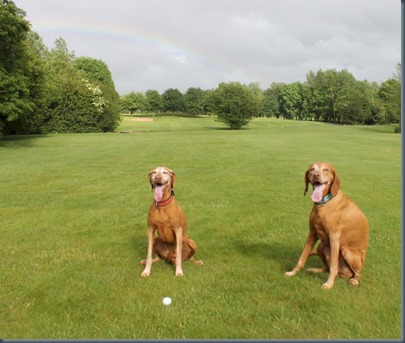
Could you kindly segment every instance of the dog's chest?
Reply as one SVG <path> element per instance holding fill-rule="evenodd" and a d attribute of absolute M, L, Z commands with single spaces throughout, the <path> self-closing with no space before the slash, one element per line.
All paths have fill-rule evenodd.
<path fill-rule="evenodd" d="M 173 243 L 176 241 L 176 237 L 172 226 L 168 225 L 159 225 L 161 226 L 156 226 L 158 235 L 164 242 Z"/>
<path fill-rule="evenodd" d="M 178 207 L 157 207 L 153 204 L 150 208 L 148 218 L 148 225 L 153 227 L 157 231 L 158 235 L 163 241 L 168 242 L 175 242 L 175 236 L 174 229 L 181 227 L 184 231 L 186 228 L 186 222 L 184 214 L 182 210 Z"/>
<path fill-rule="evenodd" d="M 318 208 L 312 210 L 310 217 L 310 225 L 312 230 L 315 230 L 320 240 L 324 242 L 329 241 L 329 233 L 338 229 L 334 223 L 336 222 L 334 216 L 329 212 L 324 210 L 324 208 Z"/>

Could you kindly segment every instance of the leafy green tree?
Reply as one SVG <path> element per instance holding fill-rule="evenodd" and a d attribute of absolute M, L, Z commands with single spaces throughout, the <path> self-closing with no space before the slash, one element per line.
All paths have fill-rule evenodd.
<path fill-rule="evenodd" d="M 214 112 L 215 107 L 214 100 L 214 95 L 213 97 L 214 90 L 210 89 L 205 91 L 204 108 L 204 113 L 207 113 L 211 118 L 211 116 Z"/>
<path fill-rule="evenodd" d="M 264 95 L 259 83 L 255 82 L 252 82 L 247 86 L 252 93 L 255 98 L 255 100 L 259 109 L 259 112 L 255 115 L 260 116 L 260 109 L 264 108 L 263 107 L 264 101 Z"/>
<path fill-rule="evenodd" d="M 279 104 L 276 96 L 269 87 L 268 89 L 264 90 L 263 95 L 263 103 L 262 107 L 260 111 L 260 116 L 265 117 L 277 116 L 274 114 L 279 111 Z"/>
<path fill-rule="evenodd" d="M 200 88 L 190 87 L 186 92 L 184 96 L 185 104 L 185 110 L 189 113 L 196 115 L 201 114 L 204 112 L 205 100 L 205 92 Z"/>
<path fill-rule="evenodd" d="M 210 95 L 209 103 L 217 116 L 219 121 L 223 122 L 231 128 L 237 130 L 248 124 L 252 118 L 258 114 L 260 109 L 260 105 L 252 91 L 248 87 L 243 85 L 238 82 L 232 82 L 228 83 L 220 83 L 217 89 L 214 90 Z"/>
<path fill-rule="evenodd" d="M 26 54 L 28 58 L 26 65 L 28 85 L 30 101 L 33 103 L 33 111 L 24 111 L 16 120 L 12 121 L 6 122 L 5 132 L 22 134 L 35 133 L 41 133 L 44 115 L 45 115 L 47 108 L 46 98 L 47 90 L 47 84 L 46 80 L 47 70 L 46 58 L 48 51 L 43 42 L 41 37 L 35 32 L 29 31 L 25 44 Z"/>
<path fill-rule="evenodd" d="M 394 78 L 400 82 L 400 96 L 401 98 L 404 93 L 402 89 L 401 83 L 402 79 L 402 68 L 401 63 L 398 63 L 396 67 L 397 72 L 394 76 Z M 401 103 L 400 105 L 400 109 L 399 122 L 399 126 L 395 131 L 396 133 L 400 133 L 401 131 L 401 121 L 402 117 L 401 112 Z"/>
<path fill-rule="evenodd" d="M 324 108 L 323 115 L 323 120 L 327 122 L 337 123 L 338 121 L 336 113 L 336 100 L 339 88 L 339 84 L 338 73 L 335 69 L 329 69 L 324 72 L 320 71 L 318 73 L 320 85 L 320 90 L 323 96 L 323 104 Z"/>
<path fill-rule="evenodd" d="M 169 88 L 162 94 L 164 111 L 169 112 L 183 112 L 185 109 L 185 103 L 183 94 L 177 89 L 171 88 Z"/>
<path fill-rule="evenodd" d="M 362 95 L 363 111 L 363 115 L 362 113 L 363 121 L 361 124 L 371 125 L 380 124 L 384 123 L 384 118 L 383 114 L 382 103 L 378 96 L 379 85 L 375 82 L 370 83 L 365 80 L 363 81 L 357 81 Z"/>
<path fill-rule="evenodd" d="M 302 120 L 303 118 L 304 91 L 303 86 L 300 82 L 296 82 L 284 85 L 281 89 L 280 96 L 280 109 L 282 114 L 287 120 L 292 118 Z"/>
<path fill-rule="evenodd" d="M 339 90 L 335 108 L 337 113 L 338 113 L 339 123 L 344 124 L 362 124 L 364 121 L 363 113 L 364 93 L 363 94 L 359 83 L 355 82 L 353 84 L 345 83 Z"/>
<path fill-rule="evenodd" d="M 396 68 L 396 73 L 393 78 L 399 81 L 403 80 L 402 79 L 402 68 L 401 63 L 397 63 Z"/>
<path fill-rule="evenodd" d="M 121 109 L 129 111 L 131 116 L 137 111 L 140 110 L 144 109 L 146 106 L 146 99 L 143 93 L 139 92 L 131 92 L 121 97 L 120 100 Z"/>
<path fill-rule="evenodd" d="M 92 102 L 96 109 L 97 123 L 96 128 L 104 132 L 112 131 L 119 125 L 120 117 L 119 96 L 115 89 L 115 87 L 111 73 L 106 63 L 101 60 L 88 57 L 75 58 L 72 65 L 83 74 L 82 80 L 85 85 L 92 94 L 93 101 Z"/>
<path fill-rule="evenodd" d="M 315 120 L 322 120 L 326 122 L 337 122 L 335 106 L 338 88 L 338 83 L 337 70 L 331 69 L 326 71 L 318 70 L 316 74 L 311 70 L 307 76 L 307 84 L 310 96 L 308 103 L 309 108 L 308 109 L 314 116 Z"/>
<path fill-rule="evenodd" d="M 27 35 L 30 30 L 30 25 L 28 21 L 24 19 L 26 13 L 17 7 L 13 1 L 5 0 L 0 0 L 0 134 L 4 127 L 5 123 L 14 121 L 26 113 L 32 113 L 34 106 L 31 97 L 29 84 L 30 80 L 32 64 L 26 50 L 26 45 Z"/>
<path fill-rule="evenodd" d="M 319 70 L 315 73 L 311 71 L 307 74 L 307 79 L 305 84 L 307 88 L 306 100 L 304 103 L 304 109 L 313 116 L 315 120 L 321 120 L 326 122 L 339 123 L 343 122 L 347 123 L 362 122 L 361 113 L 362 103 L 364 99 L 356 98 L 359 94 L 359 88 L 353 75 L 346 70 L 337 71 L 333 68 L 325 71 Z M 353 113 L 350 113 L 350 108 L 353 108 Z"/>
<path fill-rule="evenodd" d="M 157 113 L 163 110 L 163 101 L 162 97 L 157 90 L 147 90 L 145 93 L 145 110 L 149 112 L 152 112 Z"/>
<path fill-rule="evenodd" d="M 400 123 L 401 111 L 401 82 L 395 78 L 391 78 L 382 83 L 379 90 L 378 94 L 380 99 L 381 99 L 385 114 L 385 123 Z"/>
<path fill-rule="evenodd" d="M 91 72 L 84 69 L 80 69 L 74 65 L 75 57 L 73 53 L 69 52 L 66 42 L 61 38 L 55 40 L 55 45 L 48 55 L 47 61 L 49 70 L 46 78 L 48 83 L 47 99 L 48 107 L 42 129 L 44 133 L 53 132 L 63 133 L 66 132 L 103 132 L 113 130 L 118 124 L 119 117 L 118 96 L 115 90 L 97 80 L 97 76 Z"/>
<path fill-rule="evenodd" d="M 91 82 L 97 82 L 108 87 L 115 88 L 111 73 L 106 63 L 101 60 L 88 57 L 79 57 L 72 60 L 73 64 L 76 69 L 82 71 L 84 76 Z"/>
<path fill-rule="evenodd" d="M 365 119 L 364 116 L 364 109 L 365 109 L 367 100 L 365 96 L 361 82 L 358 82 L 351 73 L 344 69 L 338 72 L 337 73 L 337 84 L 335 102 L 334 106 L 335 110 L 335 122 L 343 124 L 363 124 Z"/>
<path fill-rule="evenodd" d="M 270 87 L 263 92 L 263 104 L 259 114 L 262 116 L 269 117 L 273 116 L 279 118 L 281 114 L 280 110 L 281 96 L 281 90 L 284 84 L 278 83 L 272 83 Z"/>
<path fill-rule="evenodd" d="M 320 121 L 323 115 L 324 111 L 324 100 L 323 93 L 321 88 L 319 79 L 317 76 L 318 73 L 314 73 L 313 71 L 309 71 L 309 72 L 306 76 L 306 80 L 305 84 L 307 91 L 307 95 L 305 103 L 304 101 L 304 106 L 312 119 L 316 121 Z"/>

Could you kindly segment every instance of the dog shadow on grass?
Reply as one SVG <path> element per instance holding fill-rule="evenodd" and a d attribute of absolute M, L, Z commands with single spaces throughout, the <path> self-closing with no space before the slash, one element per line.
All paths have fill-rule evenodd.
<path fill-rule="evenodd" d="M 142 234 L 133 235 L 131 238 L 131 244 L 134 254 L 135 258 L 138 258 L 139 260 L 146 259 L 147 251 L 147 230 L 148 230 L 146 225 L 140 226 L 140 225 L 135 228 L 136 233 L 137 232 L 142 232 Z"/>
<path fill-rule="evenodd" d="M 246 255 L 246 257 L 260 257 L 266 260 L 271 260 L 277 263 L 280 267 L 280 271 L 289 271 L 295 266 L 302 252 L 304 245 L 293 245 L 286 242 L 277 242 L 265 243 L 238 241 L 234 242 L 234 246 L 240 254 Z M 308 266 L 319 264 L 317 260 L 320 262 L 319 257 L 310 257 L 308 260 Z"/>

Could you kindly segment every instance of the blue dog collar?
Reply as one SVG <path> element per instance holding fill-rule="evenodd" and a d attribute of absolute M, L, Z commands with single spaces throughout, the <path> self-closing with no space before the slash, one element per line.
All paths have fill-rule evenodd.
<path fill-rule="evenodd" d="M 323 205 L 327 203 L 327 202 L 333 198 L 332 194 L 330 193 L 326 194 L 321 200 L 322 201 L 317 202 L 314 202 L 314 204 L 319 205 Z"/>

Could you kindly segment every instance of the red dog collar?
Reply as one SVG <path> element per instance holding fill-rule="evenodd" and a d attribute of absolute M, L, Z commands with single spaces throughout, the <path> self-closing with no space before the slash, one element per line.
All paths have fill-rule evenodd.
<path fill-rule="evenodd" d="M 172 201 L 174 197 L 174 193 L 173 190 L 169 198 L 168 199 L 157 202 L 155 201 L 156 208 L 157 207 L 161 207 L 169 205 Z"/>

